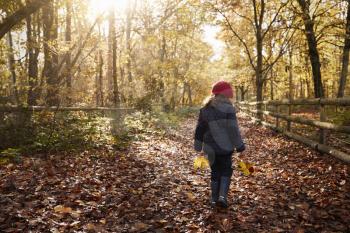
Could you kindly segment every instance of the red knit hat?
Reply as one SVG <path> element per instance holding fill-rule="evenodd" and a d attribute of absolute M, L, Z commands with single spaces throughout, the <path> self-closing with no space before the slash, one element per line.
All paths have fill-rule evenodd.
<path fill-rule="evenodd" d="M 221 94 L 227 97 L 228 98 L 233 98 L 233 91 L 231 86 L 228 82 L 224 81 L 220 81 L 216 83 L 213 86 L 212 90 L 212 94 L 216 95 Z"/>

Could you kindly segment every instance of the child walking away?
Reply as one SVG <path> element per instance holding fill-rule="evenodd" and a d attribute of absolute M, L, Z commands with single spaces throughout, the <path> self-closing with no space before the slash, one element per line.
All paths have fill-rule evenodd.
<path fill-rule="evenodd" d="M 232 172 L 232 161 L 231 157 L 234 152 L 243 152 L 245 148 L 239 129 L 236 116 L 235 109 L 230 100 L 233 96 L 233 91 L 231 85 L 223 80 L 215 84 L 212 89 L 213 96 L 210 99 L 200 111 L 199 117 L 195 132 L 195 141 L 194 146 L 196 151 L 201 152 L 203 151 L 208 157 L 210 163 L 211 173 L 211 204 L 213 207 L 217 205 L 226 208 L 228 207 L 227 197 L 229 189 Z"/>

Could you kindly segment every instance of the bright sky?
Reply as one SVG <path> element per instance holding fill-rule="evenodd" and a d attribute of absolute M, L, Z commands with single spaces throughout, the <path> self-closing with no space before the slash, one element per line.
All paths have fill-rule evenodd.
<path fill-rule="evenodd" d="M 217 36 L 220 31 L 221 30 L 219 26 L 208 25 L 204 25 L 203 28 L 204 32 L 203 36 L 203 40 L 207 43 L 212 46 L 214 53 L 213 57 L 210 59 L 213 61 L 217 60 L 221 58 L 223 54 L 223 52 L 225 45 L 221 40 L 217 39 Z"/>
<path fill-rule="evenodd" d="M 126 10 L 128 4 L 128 0 L 89 0 L 90 8 L 90 13 L 93 18 L 102 13 L 106 12 L 112 7 L 114 7 L 119 10 L 124 11 Z"/>

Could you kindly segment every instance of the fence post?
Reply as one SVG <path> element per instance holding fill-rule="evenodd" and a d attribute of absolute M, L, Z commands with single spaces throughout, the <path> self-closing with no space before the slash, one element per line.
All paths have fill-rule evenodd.
<path fill-rule="evenodd" d="M 324 105 L 320 103 L 319 107 L 320 115 L 320 120 L 321 122 L 325 122 L 327 117 L 326 116 L 325 107 Z M 319 143 L 322 144 L 326 144 L 326 130 L 321 128 L 320 129 L 320 134 Z"/>

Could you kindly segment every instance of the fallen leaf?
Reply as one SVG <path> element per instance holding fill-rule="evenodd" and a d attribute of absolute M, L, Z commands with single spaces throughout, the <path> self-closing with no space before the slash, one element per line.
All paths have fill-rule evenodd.
<path fill-rule="evenodd" d="M 149 227 L 150 226 L 146 224 L 141 222 L 138 222 L 134 224 L 130 230 L 130 232 L 141 232 L 146 231 Z"/>
<path fill-rule="evenodd" d="M 94 231 L 95 229 L 95 225 L 91 223 L 89 223 L 86 225 L 86 229 L 89 231 Z"/>
<path fill-rule="evenodd" d="M 61 205 L 58 205 L 54 207 L 54 211 L 57 213 L 65 214 L 66 213 L 70 213 L 72 212 L 72 208 L 68 207 L 65 207 Z"/>
<path fill-rule="evenodd" d="M 189 192 L 185 193 L 187 194 L 187 197 L 191 200 L 189 201 L 194 201 L 196 197 L 195 196 L 193 193 Z"/>

